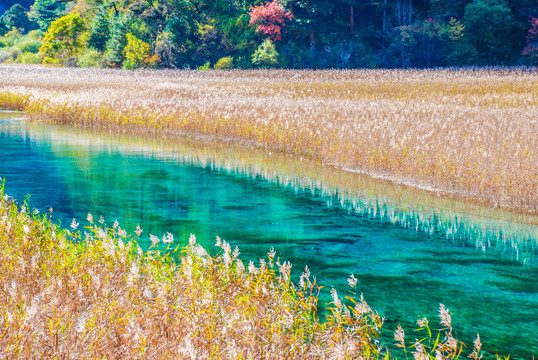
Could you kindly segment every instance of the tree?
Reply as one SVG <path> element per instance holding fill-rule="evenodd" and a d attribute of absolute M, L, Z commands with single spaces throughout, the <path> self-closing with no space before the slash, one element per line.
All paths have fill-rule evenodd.
<path fill-rule="evenodd" d="M 1 22 L 10 30 L 14 27 L 22 32 L 27 32 L 33 28 L 33 24 L 29 20 L 26 11 L 23 6 L 19 4 L 15 4 L 8 10 L 3 14 L 1 18 Z"/>
<path fill-rule="evenodd" d="M 270 39 L 266 38 L 263 42 L 254 53 L 252 56 L 252 63 L 256 66 L 262 68 L 272 68 L 278 66 L 278 53 Z"/>
<path fill-rule="evenodd" d="M 137 38 L 130 33 L 126 33 L 127 43 L 123 51 L 125 57 L 125 61 L 123 62 L 122 67 L 126 69 L 132 69 L 149 67 L 153 63 L 158 59 L 151 57 L 151 49 L 149 44 Z"/>
<path fill-rule="evenodd" d="M 109 37 L 106 43 L 106 57 L 110 66 L 120 67 L 125 59 L 123 52 L 123 50 L 127 44 L 127 39 L 126 35 L 129 31 L 129 25 L 131 21 L 131 17 L 127 14 L 123 13 L 113 15 L 109 19 Z"/>
<path fill-rule="evenodd" d="M 478 57 L 478 62 L 483 65 L 501 64 L 509 61 L 510 56 L 514 54 L 514 50 L 512 47 L 513 30 L 514 24 L 510 9 L 507 4 L 506 0 L 477 0 L 472 3 L 467 5 L 463 21 L 466 29 L 466 35 L 470 43 L 477 51 Z"/>
<path fill-rule="evenodd" d="M 285 12 L 279 0 L 274 0 L 262 6 L 253 7 L 249 13 L 251 18 L 249 24 L 257 24 L 257 31 L 269 36 L 273 41 L 277 41 L 281 40 L 281 28 L 286 21 L 290 21 L 293 17 L 292 12 Z"/>
<path fill-rule="evenodd" d="M 106 8 L 101 8 L 92 19 L 90 27 L 90 35 L 88 41 L 88 46 L 92 47 L 97 50 L 101 52 L 105 50 L 106 46 L 109 36 L 109 27 L 108 12 Z"/>
<path fill-rule="evenodd" d="M 538 18 L 534 17 L 530 17 L 531 28 L 528 31 L 526 47 L 525 47 L 521 55 L 528 56 L 532 64 L 538 65 Z"/>
<path fill-rule="evenodd" d="M 36 0 L 32 6 L 30 12 L 28 13 L 29 19 L 37 23 L 42 31 L 46 31 L 49 27 L 53 21 L 66 14 L 66 2 L 58 0 Z"/>
<path fill-rule="evenodd" d="M 59 64 L 64 62 L 78 53 L 84 47 L 84 42 L 81 36 L 85 29 L 83 20 L 78 13 L 71 13 L 52 22 L 43 40 L 43 44 L 40 50 L 44 57 L 43 64 Z"/>

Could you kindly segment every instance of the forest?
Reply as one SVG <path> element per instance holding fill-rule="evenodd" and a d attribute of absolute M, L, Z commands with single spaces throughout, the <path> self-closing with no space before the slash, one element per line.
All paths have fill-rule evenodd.
<path fill-rule="evenodd" d="M 0 4 L 0 62 L 34 63 L 86 67 L 203 69 L 262 68 L 318 69 L 323 68 L 423 68 L 465 66 L 530 66 L 538 64 L 538 2 L 534 0 L 314 0 L 189 0 L 8 0 Z"/>

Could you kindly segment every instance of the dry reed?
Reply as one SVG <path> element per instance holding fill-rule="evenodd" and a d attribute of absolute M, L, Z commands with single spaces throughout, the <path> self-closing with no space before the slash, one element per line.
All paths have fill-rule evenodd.
<path fill-rule="evenodd" d="M 217 237 L 218 255 L 212 256 L 191 237 L 188 245 L 179 252 L 170 233 L 162 237 L 150 236 L 156 247 L 161 241 L 168 251 L 161 252 L 155 248 L 143 253 L 135 241 L 143 230 L 137 228 L 136 237 L 130 238 L 116 221 L 111 228 L 95 225 L 93 217 L 89 214 L 82 241 L 78 222 L 73 220 L 70 230 L 61 230 L 44 215 L 29 213 L 25 206 L 19 207 L 4 191 L 0 182 L 0 352 L 0 357 L 7 359 L 24 358 L 28 359 L 48 357 L 58 359 L 84 358 L 161 359 L 368 359 L 391 358 L 379 342 L 382 320 L 361 297 L 341 299 L 333 289 L 328 319 L 320 323 L 316 313 L 318 288 L 306 268 L 297 284 L 290 280 L 291 263 L 280 262 L 273 250 L 255 266 L 252 262 L 246 267 L 239 258 L 239 251 Z M 401 327 L 395 338 L 403 349 L 414 348 L 415 358 L 428 359 L 444 358 L 459 359 L 465 345 L 453 337 L 450 313 L 441 305 L 441 329 L 437 338 L 432 333 L 426 319 L 419 320 L 420 329 L 429 331 L 425 338 L 407 343 Z M 470 358 L 480 359 L 480 338 L 476 339 Z M 348 281 L 352 288 L 356 286 L 356 280 L 352 275 Z"/>
<path fill-rule="evenodd" d="M 31 120 L 110 129 L 116 131 L 142 131 L 211 136 L 263 146 L 272 149 L 314 157 L 324 164 L 383 176 L 417 186 L 475 199 L 494 206 L 534 213 L 538 210 L 538 72 L 530 69 L 436 70 L 281 71 L 234 71 L 212 72 L 180 71 L 125 71 L 2 66 L 0 70 L 0 107 L 25 108 Z"/>

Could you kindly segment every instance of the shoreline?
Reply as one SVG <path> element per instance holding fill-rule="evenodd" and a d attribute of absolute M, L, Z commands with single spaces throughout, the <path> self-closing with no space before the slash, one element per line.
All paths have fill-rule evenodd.
<path fill-rule="evenodd" d="M 320 165 L 360 174 L 421 190 L 436 195 L 484 205 L 493 208 L 499 208 L 515 213 L 534 215 L 538 214 L 538 196 L 535 191 L 538 187 L 538 179 L 532 184 L 532 177 L 525 180 L 507 164 L 506 171 L 511 171 L 509 176 L 487 179 L 496 173 L 486 168 L 477 168 L 467 175 L 468 169 L 460 166 L 454 160 L 442 154 L 439 164 L 433 163 L 430 169 L 412 163 L 411 158 L 428 156 L 417 153 L 411 154 L 406 150 L 400 154 L 400 150 L 372 149 L 368 159 L 368 167 L 351 161 L 356 147 L 343 138 L 329 146 L 332 140 L 321 138 L 307 129 L 294 136 L 297 129 L 291 129 L 287 134 L 278 122 L 267 123 L 263 120 L 239 120 L 215 118 L 219 113 L 204 115 L 203 111 L 211 111 L 198 104 L 202 113 L 193 113 L 180 115 L 173 111 L 169 114 L 162 114 L 161 108 L 156 108 L 157 115 L 138 105 L 117 109 L 96 99 L 79 106 L 76 100 L 69 100 L 78 94 L 54 90 L 50 92 L 41 86 L 35 89 L 11 89 L 0 83 L 0 106 L 16 110 L 27 110 L 29 120 L 109 130 L 114 132 L 178 137 L 191 137 L 214 141 L 230 142 L 310 159 Z M 538 163 L 538 151 L 527 146 L 520 167 L 531 175 Z M 127 72 L 106 71 L 111 76 L 119 76 L 121 81 L 129 81 Z M 538 141 L 532 138 L 533 129 L 538 127 L 535 120 L 529 119 L 530 143 Z M 390 168 L 396 166 L 416 166 L 417 174 L 397 167 L 395 172 Z M 254 71 L 242 74 L 255 78 L 260 75 Z M 218 75 L 211 75 L 217 77 L 217 82 L 211 85 L 219 88 L 225 85 L 219 83 Z M 454 176 L 458 177 L 461 184 L 449 179 Z M 509 154 L 497 154 L 503 157 L 509 162 Z M 250 110 L 246 108 L 238 110 L 240 114 Z M 189 84 L 188 91 L 198 91 Z M 189 76 L 198 76 L 198 73 L 188 72 Z M 101 84 L 97 82 L 95 90 L 101 89 Z M 467 157 L 468 161 L 484 161 Z M 475 166 L 487 166 L 489 162 L 485 162 Z M 228 106 L 234 106 L 232 97 Z M 194 79 L 193 84 L 203 80 Z M 475 182 L 479 188 L 471 187 Z M 516 154 L 520 145 L 516 144 Z M 434 176 L 427 181 L 428 176 Z M 486 184 L 492 181 L 491 186 Z"/>

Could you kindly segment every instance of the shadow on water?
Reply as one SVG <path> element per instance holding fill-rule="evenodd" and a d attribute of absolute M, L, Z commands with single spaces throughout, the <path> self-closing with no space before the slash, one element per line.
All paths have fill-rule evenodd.
<path fill-rule="evenodd" d="M 88 212 L 111 223 L 116 219 L 131 233 L 139 223 L 144 230 L 142 237 L 148 247 L 150 233 L 160 236 L 169 231 L 184 245 L 192 232 L 205 247 L 212 248 L 217 235 L 238 246 L 244 259 L 263 258 L 272 246 L 281 258 L 292 262 L 296 278 L 306 264 L 324 287 L 321 297 L 322 302 L 329 302 L 329 288 L 334 287 L 344 296 L 350 292 L 345 279 L 353 272 L 359 281 L 358 291 L 364 293 L 366 300 L 386 318 L 385 340 L 390 341 L 391 333 L 399 322 L 411 335 L 418 317 L 427 316 L 432 324 L 436 322 L 439 303 L 445 304 L 453 313 L 453 321 L 462 340 L 470 345 L 478 331 L 488 353 L 511 353 L 514 358 L 531 358 L 537 354 L 538 309 L 538 218 L 494 210 L 429 194 L 423 191 L 400 187 L 363 176 L 320 166 L 313 162 L 285 155 L 223 143 L 182 138 L 158 139 L 101 133 L 72 128 L 47 126 L 6 120 L 14 114 L 0 115 L 0 176 L 6 179 L 6 193 L 20 199 L 31 193 L 30 204 L 42 211 L 52 207 L 54 218 L 68 225 L 72 218 L 85 219 Z"/>

